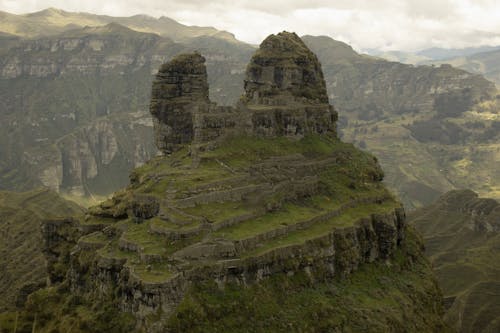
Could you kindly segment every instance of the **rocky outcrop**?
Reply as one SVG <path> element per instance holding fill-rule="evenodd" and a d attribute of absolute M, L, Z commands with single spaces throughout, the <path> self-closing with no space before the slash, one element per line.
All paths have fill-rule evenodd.
<path fill-rule="evenodd" d="M 325 83 L 319 62 L 316 57 L 294 33 L 283 32 L 275 36 L 271 35 L 263 42 L 247 67 L 244 96 L 236 107 L 219 107 L 209 101 L 206 70 L 204 65 L 205 59 L 197 53 L 180 55 L 161 67 L 153 84 L 150 111 L 153 116 L 155 127 L 155 139 L 158 149 L 166 153 L 174 151 L 186 143 L 204 143 L 236 133 L 269 137 L 282 136 L 301 137 L 307 134 L 336 133 L 337 112 L 328 103 Z"/>
<path fill-rule="evenodd" d="M 175 58 L 170 62 L 161 66 L 153 84 L 150 110 L 154 120 L 155 132 L 155 142 L 158 148 L 162 151 L 171 151 L 175 146 L 190 143 L 195 136 L 193 119 L 194 115 L 200 109 L 208 110 L 209 106 L 207 75 L 205 64 L 205 58 L 198 53 L 181 55 Z"/>
<path fill-rule="evenodd" d="M 494 199 L 488 198 L 480 198 L 478 194 L 471 190 L 454 190 L 443 195 L 435 205 L 440 205 L 447 210 L 460 212 L 467 216 L 472 224 L 470 226 L 473 230 L 481 232 L 500 232 L 500 203 Z"/>
<path fill-rule="evenodd" d="M 259 49 L 253 56 L 247 68 L 244 87 L 245 91 L 245 98 L 249 104 L 275 104 L 280 96 L 280 103 L 291 104 L 297 100 L 314 101 L 321 103 L 328 103 L 328 97 L 324 78 L 320 63 L 315 54 L 311 52 L 301 39 L 294 33 L 283 32 L 276 35 L 271 35 L 262 42 Z"/>

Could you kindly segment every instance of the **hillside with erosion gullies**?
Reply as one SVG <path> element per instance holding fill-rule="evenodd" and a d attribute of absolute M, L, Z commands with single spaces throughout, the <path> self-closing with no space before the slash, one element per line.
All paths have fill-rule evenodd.
<path fill-rule="evenodd" d="M 395 191 L 408 208 L 429 204 L 442 193 L 455 188 L 470 188 L 484 195 L 498 198 L 500 173 L 496 166 L 500 158 L 500 112 L 494 84 L 479 76 L 447 65 L 437 66 L 412 66 L 358 54 L 349 45 L 324 37 L 304 36 L 304 41 L 318 56 L 323 65 L 330 99 L 341 112 L 340 124 L 343 139 L 371 152 L 378 157 L 385 172 L 387 185 Z"/>
<path fill-rule="evenodd" d="M 448 324 L 459 332 L 498 332 L 500 328 L 499 316 L 500 308 L 500 204 L 493 199 L 479 198 L 477 194 L 469 190 L 455 190 L 445 194 L 429 207 L 418 209 L 409 216 L 409 223 L 415 226 L 418 231 L 422 233 L 426 246 L 426 252 L 432 262 L 445 298 L 446 313 L 445 320 Z"/>
<path fill-rule="evenodd" d="M 156 155 L 148 110 L 151 82 L 159 66 L 178 54 L 198 50 L 206 59 L 210 99 L 222 105 L 234 105 L 242 94 L 245 68 L 256 47 L 237 41 L 228 33 L 209 28 L 185 26 L 165 17 L 158 19 L 140 15 L 124 18 L 49 9 L 41 12 L 23 15 L 1 13 L 0 34 L 0 188 L 10 190 L 25 190 L 45 186 L 83 203 L 96 202 L 127 184 L 129 170 L 139 166 Z M 483 195 L 498 198 L 499 122 L 499 110 L 495 86 L 481 76 L 448 66 L 412 66 L 356 53 L 350 46 L 327 37 L 304 36 L 303 40 L 317 55 L 323 66 L 329 100 L 340 110 L 339 133 L 343 139 L 375 154 L 386 172 L 385 182 L 410 209 L 431 202 L 442 193 L 455 188 L 470 188 Z"/>
<path fill-rule="evenodd" d="M 423 254 L 422 242 L 411 227 L 406 224 L 402 204 L 382 185 L 383 173 L 375 157 L 339 140 L 336 129 L 337 111 L 329 104 L 324 76 L 318 59 L 296 34 L 283 32 L 265 39 L 247 65 L 244 93 L 235 107 L 219 106 L 209 98 L 206 58 L 199 53 L 185 53 L 162 65 L 153 79 L 150 107 L 156 147 L 163 153 L 131 172 L 129 186 L 115 193 L 112 198 L 72 218 L 46 220 L 43 226 L 51 285 L 29 296 L 22 310 L 2 314 L 0 323 L 10 332 L 15 324 L 20 332 L 58 332 L 321 332 L 371 331 L 376 332 L 444 332 L 442 298 L 430 266 Z"/>
<path fill-rule="evenodd" d="M 22 307 L 30 293 L 44 286 L 49 275 L 46 269 L 46 260 L 43 253 L 43 235 L 41 231 L 41 223 L 47 219 L 82 214 L 83 210 L 73 203 L 64 200 L 52 191 L 39 189 L 28 192 L 20 193 L 0 191 L 0 198 L 0 312 L 16 309 L 16 305 Z"/>

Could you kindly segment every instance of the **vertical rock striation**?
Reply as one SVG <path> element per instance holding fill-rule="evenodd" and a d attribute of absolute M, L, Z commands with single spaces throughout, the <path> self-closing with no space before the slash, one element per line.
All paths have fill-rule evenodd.
<path fill-rule="evenodd" d="M 155 132 L 155 141 L 158 148 L 162 151 L 171 151 L 175 149 L 175 145 L 189 143 L 194 139 L 193 115 L 198 112 L 200 108 L 205 110 L 209 103 L 208 91 L 207 73 L 205 65 L 205 58 L 198 53 L 192 54 L 185 54 L 178 56 L 168 63 L 161 66 L 159 71 L 153 84 L 150 111 L 153 116 Z"/>

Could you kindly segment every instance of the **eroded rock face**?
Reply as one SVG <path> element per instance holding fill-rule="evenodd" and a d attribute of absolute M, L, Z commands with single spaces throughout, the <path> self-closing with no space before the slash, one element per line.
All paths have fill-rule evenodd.
<path fill-rule="evenodd" d="M 165 154 L 176 151 L 184 144 L 200 144 L 233 134 L 244 134 L 268 137 L 283 136 L 301 137 L 307 134 L 318 133 L 330 133 L 336 136 L 336 127 L 337 113 L 329 103 L 320 62 L 295 33 L 282 32 L 268 37 L 256 52 L 247 68 L 245 84 L 245 93 L 236 107 L 220 107 L 209 101 L 205 58 L 197 53 L 180 55 L 161 67 L 153 84 L 150 111 L 154 118 L 156 147 Z"/>
<path fill-rule="evenodd" d="M 197 53 L 192 54 L 184 54 L 161 66 L 152 87 L 152 98 L 150 107 L 150 111 L 154 119 L 155 137 L 155 141 L 158 148 L 163 151 L 170 151 L 174 149 L 176 144 L 190 143 L 194 137 L 193 114 L 196 113 L 197 105 L 205 105 L 209 103 L 208 92 L 207 74 L 205 64 L 205 58 Z"/>
<path fill-rule="evenodd" d="M 282 102 L 287 104 L 296 99 L 324 103 L 328 103 L 328 98 L 325 82 L 320 64 L 315 54 L 311 52 L 303 42 L 295 33 L 282 32 L 276 35 L 271 35 L 264 40 L 252 58 L 246 72 L 245 89 L 245 97 L 250 104 L 268 104 L 270 99 L 275 101 L 279 95 Z"/>

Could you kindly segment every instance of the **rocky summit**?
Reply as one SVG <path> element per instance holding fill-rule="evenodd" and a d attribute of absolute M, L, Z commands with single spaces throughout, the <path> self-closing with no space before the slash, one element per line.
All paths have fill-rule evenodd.
<path fill-rule="evenodd" d="M 150 110 L 154 120 L 155 141 L 162 154 L 131 173 L 129 186 L 98 206 L 89 209 L 85 216 L 45 221 L 43 231 L 53 287 L 36 292 L 27 300 L 25 313 L 19 318 L 29 327 L 33 320 L 47 332 L 74 330 L 81 332 L 107 331 L 180 332 L 385 331 L 442 331 L 440 293 L 427 262 L 423 257 L 421 244 L 405 223 L 405 214 L 401 205 L 382 185 L 383 173 L 374 157 L 340 141 L 336 133 L 337 114 L 327 100 L 321 66 L 316 57 L 295 34 L 285 32 L 267 37 L 247 67 L 244 95 L 235 107 L 220 107 L 209 101 L 205 58 L 197 53 L 180 55 L 161 67 L 153 84 Z"/>
<path fill-rule="evenodd" d="M 154 120 L 156 145 L 162 152 L 170 152 L 181 148 L 184 143 L 201 144 L 236 134 L 256 135 L 264 137 L 277 137 L 281 136 L 301 138 L 309 134 L 335 133 L 335 124 L 337 113 L 329 103 L 320 63 L 316 57 L 295 33 L 282 32 L 268 37 L 252 58 L 246 72 L 245 93 L 236 107 L 220 107 L 209 101 L 206 69 L 204 65 L 205 59 L 198 53 L 181 55 L 161 67 L 153 84 L 150 110 Z"/>

